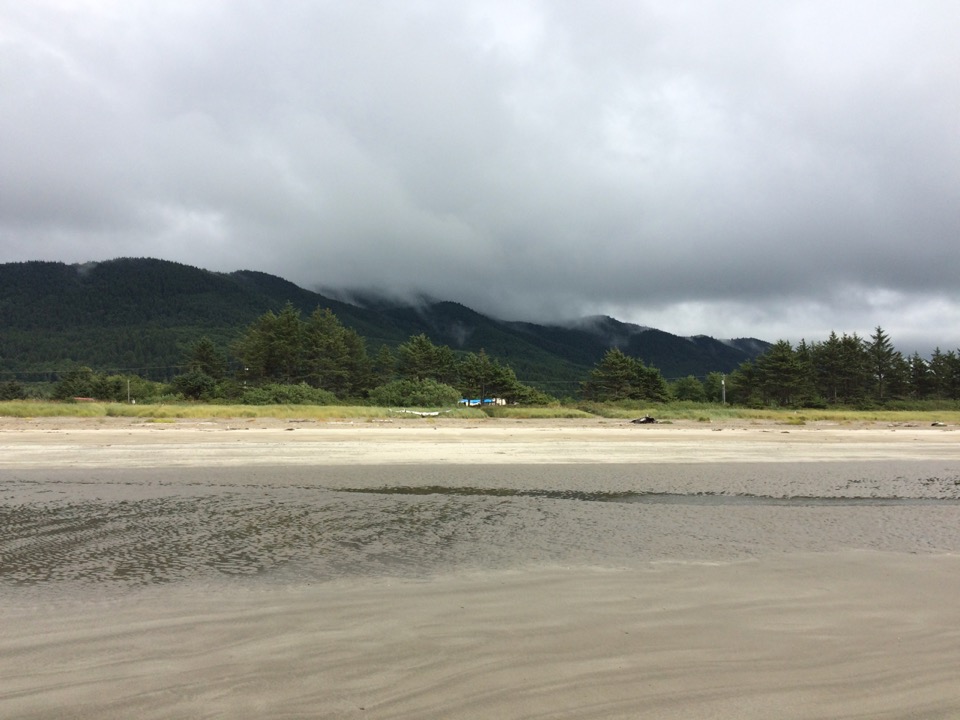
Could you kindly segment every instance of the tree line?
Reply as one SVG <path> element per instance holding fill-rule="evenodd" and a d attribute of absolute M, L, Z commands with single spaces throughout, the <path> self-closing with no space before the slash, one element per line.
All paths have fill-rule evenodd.
<path fill-rule="evenodd" d="M 507 402 L 533 405 L 557 402 L 555 398 L 519 381 L 513 369 L 482 351 L 459 353 L 420 334 L 393 348 L 383 345 L 371 356 L 364 340 L 355 330 L 345 327 L 331 310 L 318 308 L 306 318 L 290 302 L 279 312 L 264 312 L 223 350 L 206 336 L 187 347 L 181 372 L 168 383 L 154 382 L 135 376 L 103 375 L 82 366 L 62 374 L 51 392 L 55 399 L 86 397 L 116 401 L 154 399 L 163 397 L 256 404 L 324 404 L 359 402 L 387 406 L 443 406 L 465 399 L 501 398 Z M 826 341 L 793 344 L 781 339 L 755 360 L 743 363 L 728 376 L 715 371 L 702 378 L 686 377 L 667 382 L 660 370 L 611 347 L 579 385 L 579 400 L 597 402 L 664 402 L 675 400 L 729 403 L 748 406 L 825 407 L 832 405 L 859 406 L 935 400 L 960 401 L 960 354 L 935 350 L 930 360 L 896 351 L 887 333 L 879 325 L 869 337 L 831 332 Z M 26 396 L 24 386 L 12 381 L 0 384 L 0 400 Z"/>
<path fill-rule="evenodd" d="M 849 405 L 858 406 L 936 400 L 960 401 L 960 356 L 954 351 L 942 352 L 938 347 L 928 361 L 915 352 L 908 357 L 895 349 L 888 334 L 879 325 L 868 338 L 862 338 L 855 333 L 838 335 L 833 331 L 826 341 L 808 343 L 802 339 L 795 347 L 783 339 L 754 361 L 744 363 L 728 377 L 728 398 L 733 402 L 746 405 L 810 406 Z"/>
<path fill-rule="evenodd" d="M 392 349 L 382 344 L 375 355 L 368 354 L 365 340 L 355 331 L 344 326 L 331 310 L 318 308 L 306 318 L 290 302 L 279 312 L 268 311 L 257 318 L 231 343 L 226 353 L 205 336 L 191 345 L 185 353 L 183 371 L 166 384 L 137 379 L 132 385 L 125 376 L 106 376 L 83 366 L 64 373 L 51 392 L 55 400 L 82 397 L 116 401 L 135 400 L 167 395 L 210 402 L 226 401 L 250 404 L 297 403 L 326 404 L 356 402 L 401 406 L 435 406 L 456 404 L 460 399 L 500 398 L 509 403 L 548 404 L 556 399 L 518 381 L 513 370 L 482 351 L 457 354 L 448 346 L 436 345 L 422 333 Z"/>
<path fill-rule="evenodd" d="M 942 352 L 938 347 L 929 360 L 915 353 L 907 357 L 895 349 L 888 334 L 879 325 L 868 338 L 834 332 L 823 342 L 800 342 L 795 346 L 781 339 L 755 360 L 744 362 L 728 376 L 715 371 L 702 378 L 690 376 L 667 382 L 657 368 L 646 366 L 640 359 L 628 356 L 617 348 L 610 349 L 591 371 L 581 388 L 582 399 L 602 402 L 687 400 L 701 402 L 722 402 L 755 407 L 771 406 L 794 407 L 862 406 L 932 401 L 960 401 L 960 356 L 957 351 Z"/>

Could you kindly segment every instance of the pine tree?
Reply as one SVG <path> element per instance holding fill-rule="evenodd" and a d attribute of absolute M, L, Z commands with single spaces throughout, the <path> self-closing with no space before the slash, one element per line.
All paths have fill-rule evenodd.
<path fill-rule="evenodd" d="M 346 330 L 332 312 L 328 309 L 322 310 L 318 308 L 310 316 L 305 324 L 302 335 L 305 380 L 312 386 L 324 389 L 342 398 L 349 394 L 351 387 L 349 360 L 350 351 L 346 339 Z"/>
<path fill-rule="evenodd" d="M 613 402 L 630 399 L 657 402 L 663 402 L 669 399 L 669 387 L 658 369 L 646 366 L 638 359 L 627 356 L 618 348 L 611 348 L 591 372 L 589 377 L 582 387 L 582 393 L 586 398 L 604 402 Z"/>
<path fill-rule="evenodd" d="M 924 399 L 929 397 L 935 393 L 934 379 L 928 363 L 915 351 L 909 360 L 909 373 L 910 393 L 913 398 L 918 399 Z"/>
<path fill-rule="evenodd" d="M 373 361 L 374 384 L 381 385 L 390 382 L 395 378 L 396 372 L 396 359 L 390 349 L 387 345 L 381 345 Z"/>
<path fill-rule="evenodd" d="M 458 387 L 465 398 L 478 398 L 482 401 L 487 398 L 497 397 L 511 399 L 518 383 L 512 370 L 502 365 L 498 360 L 490 358 L 482 348 L 478 353 L 468 353 L 460 362 L 458 366 L 459 381 Z"/>
<path fill-rule="evenodd" d="M 288 302 L 276 319 L 272 337 L 274 369 L 275 377 L 283 383 L 296 383 L 303 380 L 302 359 L 303 344 L 302 340 L 303 324 L 300 311 L 294 308 L 292 304 Z"/>
<path fill-rule="evenodd" d="M 832 330 L 827 341 L 813 345 L 812 356 L 816 383 L 821 395 L 830 402 L 836 403 L 840 397 L 843 380 L 843 349 L 840 338 Z"/>
<path fill-rule="evenodd" d="M 883 331 L 881 327 L 877 326 L 874 333 L 870 337 L 870 342 L 866 348 L 870 371 L 874 384 L 877 401 L 883 402 L 886 398 L 889 376 L 894 368 L 896 361 L 897 352 L 893 347 L 888 335 Z"/>
<path fill-rule="evenodd" d="M 452 384 L 456 379 L 456 363 L 452 350 L 446 346 L 435 346 L 424 333 L 412 337 L 405 343 L 401 344 L 397 349 L 399 374 L 404 378 L 418 380 L 431 379 L 444 384 Z"/>
<path fill-rule="evenodd" d="M 870 374 L 869 363 L 863 339 L 856 333 L 849 335 L 844 333 L 840 340 L 840 397 L 843 402 L 851 403 L 862 401 L 869 388 L 870 380 Z"/>
<path fill-rule="evenodd" d="M 632 392 L 636 372 L 635 361 L 626 355 L 618 348 L 610 348 L 591 372 L 588 379 L 584 384 L 582 390 L 583 395 L 589 399 L 600 401 L 615 401 L 628 399 Z"/>
<path fill-rule="evenodd" d="M 804 370 L 790 343 L 781 339 L 757 360 L 756 367 L 761 392 L 767 402 L 774 402 L 780 405 L 790 405 L 799 401 L 804 384 Z"/>
<path fill-rule="evenodd" d="M 222 379 L 226 373 L 226 360 L 211 340 L 205 335 L 189 349 L 187 360 L 187 370 L 201 372 L 215 380 Z"/>

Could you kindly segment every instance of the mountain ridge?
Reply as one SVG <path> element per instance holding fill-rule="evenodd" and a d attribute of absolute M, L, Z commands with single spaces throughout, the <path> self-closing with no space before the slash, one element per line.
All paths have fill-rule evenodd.
<path fill-rule="evenodd" d="M 205 334 L 224 349 L 254 320 L 266 311 L 278 311 L 288 302 L 307 315 L 318 307 L 329 308 L 342 322 L 365 338 L 372 354 L 382 345 L 393 347 L 419 333 L 459 351 L 484 351 L 512 366 L 520 379 L 564 396 L 584 377 L 609 348 L 617 347 L 671 378 L 729 371 L 764 351 L 771 344 L 754 338 L 719 340 L 706 335 L 685 337 L 603 316 L 579 318 L 559 325 L 495 319 L 454 301 L 424 299 L 413 304 L 381 298 L 362 306 L 303 288 L 281 277 L 253 270 L 215 272 L 176 262 L 149 258 L 118 258 L 113 260 L 76 264 L 42 260 L 0 264 L 0 370 L 8 374 L 51 371 L 68 363 L 119 369 L 155 368 L 158 375 L 174 373 L 187 347 Z"/>

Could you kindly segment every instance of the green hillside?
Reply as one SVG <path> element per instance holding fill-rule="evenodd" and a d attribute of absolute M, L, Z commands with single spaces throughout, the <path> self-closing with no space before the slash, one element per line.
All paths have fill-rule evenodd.
<path fill-rule="evenodd" d="M 607 318 L 594 318 L 564 327 L 495 320 L 454 302 L 431 302 L 415 305 L 379 302 L 365 307 L 336 300 L 305 289 L 276 276 L 248 270 L 222 274 L 163 260 L 123 258 L 106 262 L 75 265 L 53 262 L 0 263 L 0 373 L 26 380 L 39 379 L 78 364 L 102 371 L 134 372 L 153 379 L 166 379 L 177 373 L 186 347 L 205 335 L 225 351 L 247 325 L 268 310 L 279 311 L 288 301 L 307 315 L 318 307 L 331 309 L 344 325 L 363 335 L 372 354 L 382 345 L 393 347 L 420 333 L 457 351 L 484 351 L 511 366 L 521 380 L 558 396 L 571 395 L 605 351 L 614 345 L 662 371 L 667 379 L 691 374 L 701 376 L 713 371 L 728 372 L 770 346 L 755 340 L 727 344 L 704 336 L 689 339 Z"/>

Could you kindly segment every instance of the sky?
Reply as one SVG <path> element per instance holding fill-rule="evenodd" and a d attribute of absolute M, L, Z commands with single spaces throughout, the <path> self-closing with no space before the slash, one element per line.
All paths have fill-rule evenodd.
<path fill-rule="evenodd" d="M 217 271 L 249 269 L 272 273 L 314 290 L 370 289 L 399 298 L 419 294 L 459 302 L 502 319 L 548 322 L 602 314 L 684 335 L 821 341 L 832 331 L 868 336 L 879 324 L 904 353 L 960 348 L 960 5 L 956 0 L 591 0 L 309 0 L 268 3 L 245 0 L 0 0 L 0 262 L 51 260 L 73 263 L 124 257 L 156 257 Z"/>

